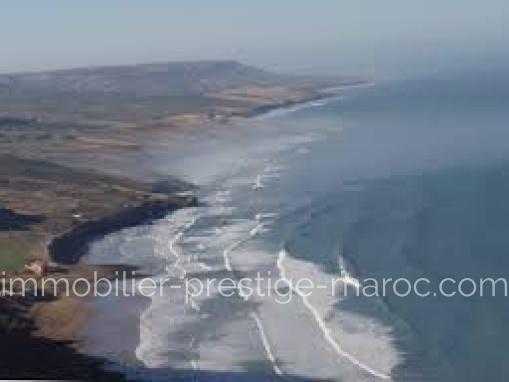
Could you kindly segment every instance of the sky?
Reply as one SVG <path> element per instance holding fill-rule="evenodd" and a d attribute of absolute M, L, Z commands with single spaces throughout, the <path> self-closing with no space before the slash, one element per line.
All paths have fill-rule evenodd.
<path fill-rule="evenodd" d="M 13 72 L 91 66 L 182 60 L 217 59 L 233 59 L 281 72 L 374 75 L 378 77 L 410 77 L 417 74 L 504 61 L 506 57 L 509 22 L 509 4 L 505 0 L 348 0 L 69 0 L 0 0 L 0 72 Z"/>

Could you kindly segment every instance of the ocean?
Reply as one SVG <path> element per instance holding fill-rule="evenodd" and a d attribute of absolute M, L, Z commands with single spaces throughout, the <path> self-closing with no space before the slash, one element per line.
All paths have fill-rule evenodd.
<path fill-rule="evenodd" d="M 117 232 L 93 243 L 85 260 L 91 264 L 118 263 L 136 265 L 160 285 L 164 293 L 146 298 L 98 298 L 91 302 L 97 313 L 83 334 L 84 350 L 92 354 L 107 356 L 113 367 L 136 379 L 277 380 L 281 377 L 297 380 L 401 380 L 472 381 L 481 379 L 504 380 L 507 374 L 509 334 L 506 325 L 509 313 L 508 298 L 500 293 L 495 296 L 397 295 L 393 289 L 375 297 L 348 293 L 372 280 L 426 278 L 434 289 L 442 279 L 506 278 L 509 268 L 509 205 L 506 192 L 509 188 L 509 83 L 507 74 L 482 72 L 458 73 L 417 80 L 382 82 L 372 86 L 347 88 L 328 99 L 274 111 L 250 119 L 179 134 L 167 148 L 148 150 L 151 165 L 159 174 L 175 176 L 195 184 L 200 206 L 178 211 L 155 223 Z M 259 278 L 261 287 L 253 294 L 237 285 L 226 292 L 216 281 L 227 279 L 233 284 Z M 309 295 L 294 283 L 300 279 L 315 285 Z M 203 290 L 198 289 L 214 278 L 216 283 Z"/>

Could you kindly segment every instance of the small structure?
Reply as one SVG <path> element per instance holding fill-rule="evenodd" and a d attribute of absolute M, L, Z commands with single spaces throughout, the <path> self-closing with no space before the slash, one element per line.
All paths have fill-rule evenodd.
<path fill-rule="evenodd" d="M 24 266 L 25 271 L 29 272 L 33 274 L 38 277 L 42 277 L 46 275 L 48 269 L 48 265 L 46 261 L 38 260 L 34 260 Z"/>

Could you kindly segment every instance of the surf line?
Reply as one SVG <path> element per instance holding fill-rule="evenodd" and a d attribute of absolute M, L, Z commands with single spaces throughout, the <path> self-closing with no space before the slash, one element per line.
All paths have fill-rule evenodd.
<path fill-rule="evenodd" d="M 262 342 L 264 348 L 267 356 L 273 367 L 275 374 L 279 375 L 283 375 L 283 373 L 277 364 L 277 361 L 273 353 L 269 342 L 264 329 L 263 324 L 261 320 L 256 312 L 251 312 L 251 316 L 254 320 L 257 326 Z"/>
<path fill-rule="evenodd" d="M 273 368 L 274 373 L 279 376 L 283 375 L 282 371 L 277 364 L 277 361 L 273 353 L 262 323 L 259 317 L 256 312 L 251 312 L 250 317 L 255 321 L 261 341 L 265 351 L 267 357 L 271 364 Z M 228 272 L 233 272 L 233 270 L 228 254 L 236 248 L 246 242 L 253 237 L 259 232 L 261 227 L 263 227 L 263 223 L 258 223 L 254 228 L 249 231 L 249 237 L 243 239 L 234 243 L 223 251 L 224 262 L 225 268 Z M 239 291 L 239 295 L 247 302 L 247 298 Z M 260 219 L 255 219 L 258 221 Z"/>
<path fill-rule="evenodd" d="M 290 288 L 300 297 L 306 307 L 312 314 L 325 339 L 339 356 L 345 358 L 354 365 L 366 372 L 380 379 L 390 379 L 390 376 L 377 371 L 364 364 L 353 356 L 342 349 L 332 336 L 329 329 L 326 325 L 323 319 L 319 313 L 310 303 L 306 295 L 302 294 L 298 289 L 294 289 L 290 280 L 287 278 L 285 269 L 283 265 L 284 260 L 287 255 L 286 249 L 282 249 L 279 253 L 277 262 L 277 266 L 279 270 L 281 279 L 285 280 Z"/>
<path fill-rule="evenodd" d="M 262 232 L 265 227 L 265 223 L 261 221 L 263 218 L 276 216 L 276 214 L 271 213 L 267 213 L 263 214 L 259 213 L 254 217 L 257 223 L 249 232 L 249 237 L 243 239 L 235 242 L 224 250 L 223 251 L 224 264 L 227 271 L 233 272 L 233 270 L 229 256 L 229 253 L 255 236 L 259 233 Z"/>
<path fill-rule="evenodd" d="M 179 231 L 169 243 L 169 249 L 172 254 L 176 259 L 175 264 L 174 262 L 173 267 L 179 271 L 179 278 L 182 280 L 186 278 L 187 272 L 184 267 L 180 263 L 182 258 L 179 252 L 175 248 L 175 244 L 182 240 L 185 232 L 189 230 L 192 226 L 196 224 L 197 218 L 195 215 L 189 222 L 182 227 L 181 231 Z M 190 297 L 190 306 L 194 311 L 198 312 L 200 311 L 200 307 L 192 297 Z M 168 274 L 170 269 L 168 265 L 165 268 L 165 270 Z"/>
<path fill-rule="evenodd" d="M 173 263 L 173 267 L 179 271 L 179 277 L 180 279 L 184 279 L 186 275 L 186 271 L 180 264 L 180 255 L 174 246 L 182 238 L 183 234 L 182 230 L 181 232 L 178 232 L 170 242 L 169 247 L 169 249 L 172 254 L 175 258 L 176 260 L 174 264 Z M 166 266 L 165 269 L 168 274 L 169 272 L 169 266 Z"/>
<path fill-rule="evenodd" d="M 240 240 L 236 242 L 235 242 L 225 249 L 223 251 L 224 264 L 227 271 L 232 272 L 233 272 L 233 270 L 229 256 L 230 251 L 231 252 L 241 245 L 248 241 L 255 236 L 264 228 L 265 224 L 263 223 L 258 223 L 257 225 L 252 228 L 249 232 L 249 236 Z"/>
<path fill-rule="evenodd" d="M 169 245 L 169 249 L 172 254 L 176 259 L 176 261 L 173 265 L 176 269 L 180 271 L 180 279 L 184 279 L 187 273 L 185 269 L 180 265 L 181 260 L 181 256 L 175 248 L 176 243 L 182 240 L 185 231 L 189 230 L 197 221 L 197 217 L 195 215 L 188 223 L 183 226 L 182 230 L 178 232 L 170 242 Z M 166 271 L 169 272 L 169 267 L 166 265 Z"/>
<path fill-rule="evenodd" d="M 194 358 L 193 357 L 190 361 L 190 363 L 194 371 L 198 371 L 199 368 L 197 360 Z M 189 344 L 190 352 L 192 352 L 194 348 L 195 342 L 195 337 L 193 336 Z"/>

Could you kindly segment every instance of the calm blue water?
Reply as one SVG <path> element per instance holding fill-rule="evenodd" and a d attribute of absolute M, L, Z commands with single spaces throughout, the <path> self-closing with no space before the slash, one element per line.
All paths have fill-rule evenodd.
<path fill-rule="evenodd" d="M 342 128 L 340 140 L 323 141 L 313 148 L 313 155 L 299 166 L 289 190 L 297 188 L 310 197 L 310 207 L 304 212 L 294 211 L 285 222 L 289 232 L 285 240 L 294 254 L 333 269 L 338 248 L 352 264 L 358 277 L 390 278 L 406 277 L 413 280 L 423 276 L 435 281 L 447 277 L 462 278 L 505 277 L 509 276 L 509 128 L 509 91 L 507 75 L 475 73 L 454 77 L 384 84 L 371 88 L 349 92 L 339 101 L 320 108 L 307 109 L 287 116 L 287 121 L 312 125 L 335 123 Z M 508 378 L 509 331 L 507 327 L 509 316 L 509 299 L 501 294 L 496 297 L 457 297 L 401 298 L 390 294 L 383 300 L 390 313 L 386 315 L 395 329 L 398 345 L 405 354 L 405 361 L 392 372 L 405 381 L 419 378 L 435 380 L 503 380 Z M 353 302 L 351 309 L 360 309 Z"/>

